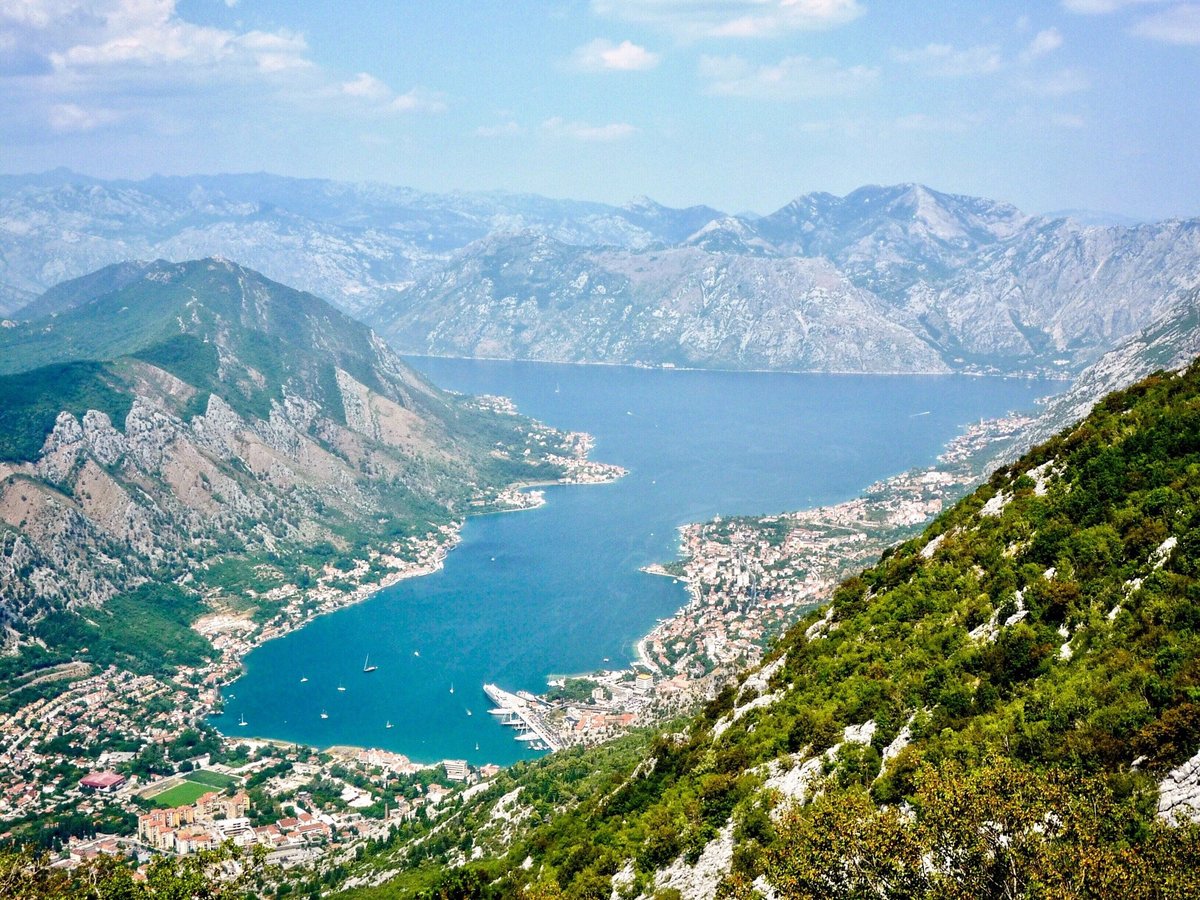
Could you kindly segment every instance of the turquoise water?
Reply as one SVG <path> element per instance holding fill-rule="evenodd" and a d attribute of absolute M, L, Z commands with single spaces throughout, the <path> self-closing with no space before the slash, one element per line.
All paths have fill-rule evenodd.
<path fill-rule="evenodd" d="M 1061 387 L 1056 383 L 959 377 L 851 376 L 673 371 L 423 358 L 411 361 L 441 386 L 465 392 L 512 396 L 522 411 L 561 428 L 587 430 L 596 436 L 595 458 L 627 467 L 631 474 L 613 485 L 549 487 L 546 505 L 536 510 L 471 519 L 441 573 L 396 584 L 359 605 L 320 618 L 299 631 L 261 646 L 246 658 L 246 674 L 227 690 L 226 714 L 213 722 L 227 732 L 326 746 L 340 744 L 388 748 L 427 763 L 447 757 L 508 764 L 528 754 L 491 716 L 480 685 L 490 680 L 510 689 L 541 690 L 548 674 L 578 672 L 628 661 L 637 638 L 687 600 L 681 585 L 639 572 L 639 567 L 676 556 L 678 525 L 722 514 L 769 513 L 846 500 L 879 478 L 930 462 L 965 423 L 1033 405 L 1034 399 Z M 379 671 L 362 673 L 367 653 Z"/>

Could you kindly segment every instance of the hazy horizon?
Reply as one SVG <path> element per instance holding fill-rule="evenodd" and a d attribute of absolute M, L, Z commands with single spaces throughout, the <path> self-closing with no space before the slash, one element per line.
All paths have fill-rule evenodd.
<path fill-rule="evenodd" d="M 799 195 L 820 191 L 843 195 L 862 185 L 917 182 L 945 192 L 998 199 L 1030 213 L 1090 209 L 1142 220 L 1200 215 L 1200 162 L 1191 151 L 1200 136 L 1200 5 L 1176 0 L 1064 0 L 1051 4 L 938 0 L 916 6 L 860 0 L 568 0 L 522 4 L 419 4 L 383 9 L 363 0 L 328 7 L 269 0 L 27 0 L 0 6 L 0 130 L 5 172 L 38 172 L 63 166 L 104 179 L 262 171 L 288 176 L 403 185 L 430 192 L 501 190 L 618 204 L 644 194 L 671 208 L 707 204 L 729 212 L 770 212 Z"/>

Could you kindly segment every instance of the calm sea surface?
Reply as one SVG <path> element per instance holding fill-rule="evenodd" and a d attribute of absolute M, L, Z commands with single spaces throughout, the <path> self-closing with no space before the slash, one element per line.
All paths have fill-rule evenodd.
<path fill-rule="evenodd" d="M 948 440 L 970 421 L 1032 407 L 1035 398 L 1060 389 L 1059 383 L 961 377 L 853 376 L 694 372 L 421 358 L 411 361 L 441 386 L 464 392 L 506 394 L 525 412 L 559 428 L 587 430 L 597 437 L 594 458 L 628 467 L 630 475 L 611 486 L 552 486 L 541 509 L 470 519 L 441 573 L 396 584 L 359 605 L 320 618 L 297 632 L 263 645 L 246 657 L 246 674 L 226 690 L 226 713 L 212 721 L 226 733 L 282 739 L 322 747 L 339 744 L 388 748 L 426 763 L 449 757 L 508 764 L 528 753 L 490 715 L 481 684 L 492 681 L 510 689 L 541 690 L 549 674 L 580 672 L 630 660 L 634 641 L 687 600 L 681 585 L 639 572 L 639 566 L 676 557 L 676 526 L 722 514 L 770 513 L 847 500 L 877 479 L 932 462 Z M 363 674 L 365 655 L 380 669 Z"/>

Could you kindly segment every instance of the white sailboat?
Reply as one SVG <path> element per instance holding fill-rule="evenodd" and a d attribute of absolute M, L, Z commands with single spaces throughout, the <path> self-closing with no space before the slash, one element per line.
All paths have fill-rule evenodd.
<path fill-rule="evenodd" d="M 453 683 L 452 682 L 449 689 L 449 693 L 453 695 L 455 691 Z"/>
<path fill-rule="evenodd" d="M 245 726 L 248 724 L 244 718 L 244 714 L 240 714 L 239 722 L 239 726 Z"/>
<path fill-rule="evenodd" d="M 363 673 L 368 673 L 376 671 L 379 667 L 375 665 L 370 665 L 369 660 L 369 652 L 365 659 L 363 669 Z"/>
<path fill-rule="evenodd" d="M 339 684 L 337 688 L 338 692 L 342 692 L 346 691 L 346 689 L 344 685 L 340 683 Z"/>
<path fill-rule="evenodd" d="M 320 718 L 323 719 L 328 719 L 328 713 L 323 709 L 320 714 Z"/>
<path fill-rule="evenodd" d="M 385 729 L 390 729 L 394 727 L 392 723 L 388 720 L 385 725 Z"/>

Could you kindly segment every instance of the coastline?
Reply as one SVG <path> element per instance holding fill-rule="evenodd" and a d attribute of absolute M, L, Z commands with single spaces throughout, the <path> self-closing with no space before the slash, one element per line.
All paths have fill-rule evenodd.
<path fill-rule="evenodd" d="M 496 499 L 509 505 L 473 513 L 436 528 L 437 536 L 397 543 L 382 551 L 371 551 L 366 559 L 358 559 L 349 573 L 325 567 L 315 587 L 302 590 L 290 584 L 282 588 L 293 601 L 281 611 L 282 622 L 262 627 L 253 622 L 249 613 L 216 610 L 197 619 L 191 627 L 211 642 L 220 655 L 211 663 L 193 670 L 213 686 L 208 698 L 202 696 L 196 718 L 209 718 L 220 711 L 222 691 L 244 674 L 242 661 L 250 652 L 272 640 L 291 634 L 321 617 L 358 604 L 407 579 L 431 575 L 443 569 L 449 553 L 462 542 L 461 532 L 470 517 L 534 510 L 546 504 L 544 493 L 535 488 L 553 486 L 579 486 L 612 483 L 628 473 L 622 467 L 588 459 L 595 440 L 583 432 L 571 432 L 567 436 L 574 441 L 576 456 L 551 458 L 566 470 L 560 479 L 510 483 L 497 493 Z M 382 559 L 392 570 L 377 581 L 368 582 L 361 579 L 371 571 L 371 563 Z M 224 740 L 251 740 L 287 744 L 271 738 L 231 735 L 216 727 L 216 731 Z M 354 589 L 347 591 L 330 587 L 329 580 L 355 581 Z M 303 601 L 319 596 L 318 605 L 306 613 L 302 611 Z"/>
<path fill-rule="evenodd" d="M 859 495 L 839 504 L 771 515 L 715 518 L 680 526 L 679 558 L 670 563 L 652 563 L 639 568 L 644 574 L 669 577 L 684 584 L 689 598 L 672 615 L 658 620 L 632 647 L 633 658 L 624 668 L 596 670 L 572 677 L 596 682 L 608 692 L 607 699 L 575 704 L 580 724 L 559 734 L 565 745 L 603 742 L 633 726 L 653 724 L 713 695 L 738 674 L 760 662 L 773 639 L 831 597 L 837 585 L 848 575 L 873 561 L 885 548 L 910 537 L 981 479 L 975 463 L 1011 440 L 1033 419 L 1013 414 L 968 425 L 945 445 L 935 464 L 889 477 L 866 487 Z M 539 701 L 571 718 L 573 712 L 546 691 Z M 614 714 L 630 718 L 616 729 L 609 725 Z"/>
<path fill-rule="evenodd" d="M 528 363 L 584 367 L 630 368 L 641 371 L 682 372 L 708 372 L 730 374 L 768 374 L 889 377 L 902 376 L 933 377 L 962 376 L 966 377 L 1034 380 L 1071 381 L 1074 376 L 1069 373 L 1016 373 L 953 371 L 937 372 L 898 370 L 892 371 L 828 370 L 774 368 L 739 368 L 629 362 L 563 360 L 497 356 L 468 356 L 397 350 L 403 359 L 441 359 L 492 362 Z"/>

